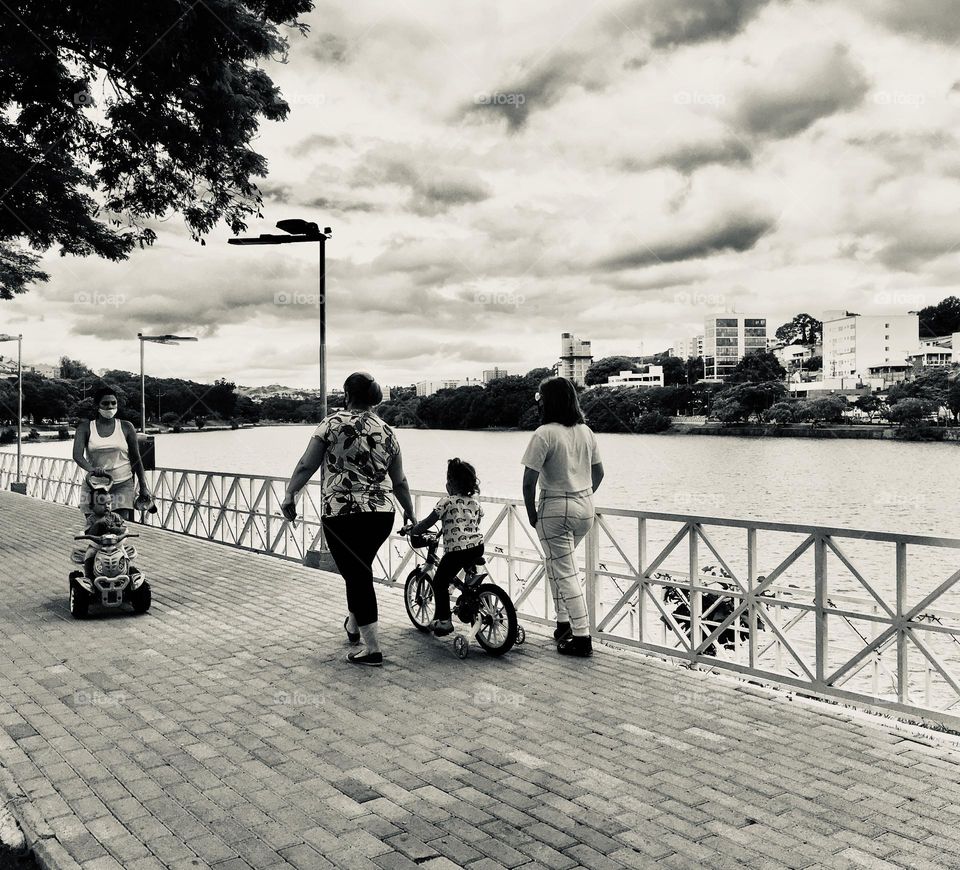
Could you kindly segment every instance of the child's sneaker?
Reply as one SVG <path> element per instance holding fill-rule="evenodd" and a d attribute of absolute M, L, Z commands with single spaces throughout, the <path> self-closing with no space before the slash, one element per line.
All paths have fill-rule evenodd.
<path fill-rule="evenodd" d="M 453 633 L 454 630 L 451 619 L 445 620 L 433 620 L 430 624 L 430 628 L 435 636 L 440 637 Z"/>

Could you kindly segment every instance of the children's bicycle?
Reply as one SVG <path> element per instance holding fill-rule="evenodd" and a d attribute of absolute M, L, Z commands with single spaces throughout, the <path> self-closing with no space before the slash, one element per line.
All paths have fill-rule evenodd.
<path fill-rule="evenodd" d="M 460 593 L 450 608 L 452 615 L 470 628 L 466 632 L 458 628 L 454 638 L 454 650 L 461 660 L 467 657 L 471 640 L 475 640 L 490 655 L 499 656 L 525 641 L 525 630 L 518 623 L 515 608 L 507 592 L 493 582 L 482 582 L 489 576 L 483 569 L 485 562 L 481 556 L 477 564 L 459 572 L 450 585 Z M 432 580 L 440 561 L 437 553 L 439 546 L 439 535 L 435 533 L 409 535 L 409 527 L 404 527 L 399 534 L 408 537 L 410 545 L 414 550 L 427 549 L 426 559 L 412 570 L 406 580 L 404 592 L 405 607 L 412 623 L 420 632 L 429 633 L 435 610 Z"/>

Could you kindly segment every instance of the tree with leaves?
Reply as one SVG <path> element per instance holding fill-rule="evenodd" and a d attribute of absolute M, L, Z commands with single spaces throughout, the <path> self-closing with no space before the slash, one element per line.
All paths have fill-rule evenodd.
<path fill-rule="evenodd" d="M 762 350 L 746 354 L 737 364 L 727 379 L 727 383 L 732 384 L 752 383 L 757 384 L 772 381 L 784 380 L 786 371 L 771 351 Z"/>
<path fill-rule="evenodd" d="M 960 297 L 950 296 L 933 305 L 925 307 L 919 311 L 919 334 L 921 338 L 928 338 L 944 336 L 960 331 Z"/>
<path fill-rule="evenodd" d="M 695 384 L 704 378 L 705 374 L 705 369 L 703 357 L 699 356 L 695 357 L 691 356 L 685 361 L 686 377 L 686 383 L 691 384 Z"/>
<path fill-rule="evenodd" d="M 867 394 L 858 397 L 853 403 L 854 407 L 867 415 L 868 419 L 872 422 L 876 415 L 881 413 L 885 410 L 885 406 L 878 396 Z"/>
<path fill-rule="evenodd" d="M 609 376 L 618 374 L 622 371 L 635 371 L 637 366 L 636 360 L 632 357 L 620 356 L 613 356 L 599 359 L 590 365 L 585 376 L 585 383 L 589 386 L 606 384 Z"/>
<path fill-rule="evenodd" d="M 266 175 L 266 160 L 250 147 L 262 119 L 282 121 L 290 109 L 259 62 L 284 56 L 289 44 L 283 28 L 307 32 L 299 17 L 313 8 L 312 0 L 219 0 L 199 3 L 177 0 L 134 3 L 118 0 L 6 0 L 0 4 L 0 178 L 4 209 L 0 209 L 0 298 L 10 298 L 49 276 L 38 267 L 39 254 L 57 245 L 62 255 L 96 255 L 115 261 L 126 259 L 134 248 L 152 244 L 157 236 L 147 221 L 180 212 L 193 238 L 198 241 L 222 220 L 237 234 L 245 230 L 247 217 L 260 214 L 262 199 L 253 179 Z"/>
<path fill-rule="evenodd" d="M 822 322 L 806 313 L 796 315 L 791 321 L 780 326 L 775 333 L 776 338 L 784 344 L 816 345 L 822 342 Z"/>

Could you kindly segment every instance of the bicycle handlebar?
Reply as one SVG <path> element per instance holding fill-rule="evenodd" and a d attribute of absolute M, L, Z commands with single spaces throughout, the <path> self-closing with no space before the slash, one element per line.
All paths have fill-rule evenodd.
<path fill-rule="evenodd" d="M 101 535 L 99 536 L 95 535 L 83 534 L 81 535 L 74 536 L 74 540 L 89 540 L 99 544 L 101 544 L 104 537 L 109 535 Z M 139 537 L 139 533 L 123 533 L 116 536 L 118 542 L 130 537 Z"/>

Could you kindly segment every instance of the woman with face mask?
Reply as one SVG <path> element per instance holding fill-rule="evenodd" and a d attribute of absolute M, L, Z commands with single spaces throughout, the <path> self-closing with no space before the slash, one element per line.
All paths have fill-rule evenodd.
<path fill-rule="evenodd" d="M 94 393 L 95 419 L 80 421 L 76 430 L 72 458 L 84 470 L 98 475 L 109 474 L 112 480 L 111 499 L 114 511 L 128 521 L 134 519 L 134 477 L 138 482 L 141 496 L 151 497 L 145 477 L 134 426 L 128 421 L 115 419 L 118 404 L 116 393 L 112 387 L 103 386 Z M 79 506 L 85 515 L 91 512 L 88 487 L 83 487 Z"/>

